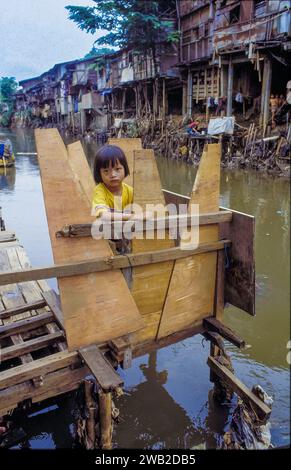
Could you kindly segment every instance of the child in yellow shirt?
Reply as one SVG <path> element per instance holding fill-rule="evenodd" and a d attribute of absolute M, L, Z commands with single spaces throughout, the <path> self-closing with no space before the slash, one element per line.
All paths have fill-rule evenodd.
<path fill-rule="evenodd" d="M 128 164 L 124 153 L 120 147 L 113 145 L 104 145 L 97 153 L 94 164 L 94 179 L 97 184 L 94 190 L 92 204 L 93 214 L 105 220 L 112 220 L 114 215 L 114 220 L 128 220 L 131 216 L 130 207 L 124 212 L 125 208 L 133 203 L 133 188 L 122 181 L 129 175 Z"/>

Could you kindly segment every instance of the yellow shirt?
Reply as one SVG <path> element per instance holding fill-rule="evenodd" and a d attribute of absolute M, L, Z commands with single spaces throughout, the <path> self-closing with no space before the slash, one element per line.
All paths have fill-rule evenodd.
<path fill-rule="evenodd" d="M 122 196 L 116 196 L 108 190 L 104 183 L 98 183 L 94 190 L 92 204 L 92 208 L 97 218 L 104 212 L 109 210 L 108 209 L 121 212 L 127 205 L 132 204 L 133 200 L 133 188 L 125 183 L 122 183 Z"/>

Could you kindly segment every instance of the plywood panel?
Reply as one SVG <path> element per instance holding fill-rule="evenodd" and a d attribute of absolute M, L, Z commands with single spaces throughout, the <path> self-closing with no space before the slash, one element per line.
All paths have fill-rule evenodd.
<path fill-rule="evenodd" d="M 146 266 L 137 267 L 133 269 L 133 282 L 131 291 L 139 310 L 143 317 L 147 325 L 145 329 L 141 330 L 133 335 L 133 343 L 143 342 L 154 340 L 156 336 L 164 303 L 168 289 L 169 283 L 173 268 L 174 262 L 170 261 Z M 143 212 L 148 208 L 147 204 L 160 204 L 161 208 L 156 212 L 157 216 L 164 216 L 164 207 L 165 203 L 158 170 L 153 150 L 140 150 L 134 152 L 134 203 L 140 205 Z M 174 247 L 174 240 L 169 239 L 168 234 L 166 239 L 158 239 L 159 231 L 157 231 L 153 240 L 132 240 L 132 253 L 148 251 L 154 251 Z"/>
<path fill-rule="evenodd" d="M 229 238 L 232 242 L 229 254 L 229 262 L 225 272 L 225 301 L 243 310 L 251 315 L 255 315 L 255 219 L 253 216 L 235 211 L 232 211 L 232 222 L 220 224 L 220 238 Z"/>
<path fill-rule="evenodd" d="M 70 167 L 73 172 L 76 179 L 80 184 L 91 205 L 94 189 L 96 185 L 84 151 L 82 145 L 80 141 L 68 145 L 68 155 Z"/>
<path fill-rule="evenodd" d="M 176 261 L 171 280 L 158 334 L 159 339 L 177 331 L 193 326 L 201 321 L 204 317 L 212 315 L 213 311 L 215 288 L 217 253 L 200 254 L 181 260 Z M 219 144 L 209 144 L 204 151 L 202 156 L 191 196 L 190 203 L 199 204 L 199 212 L 204 213 L 218 211 L 219 205 L 220 177 L 220 160 L 221 150 Z M 218 240 L 218 224 L 201 227 L 199 235 L 199 244 Z"/>
<path fill-rule="evenodd" d="M 59 286 L 69 350 L 109 340 L 139 329 L 143 324 L 141 317 L 121 272 L 115 271 L 63 278 L 59 279 Z M 69 164 L 66 148 L 57 130 L 52 128 L 44 130 L 36 130 L 35 134 L 48 222 L 54 258 L 56 263 L 91 259 L 100 256 L 111 256 L 112 254 L 107 241 L 87 238 L 69 239 L 55 237 L 55 232 L 66 224 L 90 222 L 90 203 L 79 182 L 75 179 Z"/>
<path fill-rule="evenodd" d="M 232 244 L 229 254 L 229 265 L 225 270 L 225 293 L 224 291 L 225 302 L 233 305 L 243 310 L 251 315 L 255 315 L 255 218 L 251 215 L 242 213 L 228 208 L 220 207 L 220 210 L 227 210 L 232 212 L 232 221 L 219 224 L 219 239 L 230 239 Z M 163 190 L 166 202 L 166 204 L 188 204 L 190 199 L 189 197 Z"/>
<path fill-rule="evenodd" d="M 134 149 L 135 150 L 141 150 L 142 148 L 142 143 L 140 138 L 111 138 L 107 141 L 111 145 L 116 145 L 120 147 L 124 152 L 126 156 L 130 173 L 125 180 L 125 182 L 131 186 L 134 186 L 133 181 L 134 154 L 133 156 Z"/>

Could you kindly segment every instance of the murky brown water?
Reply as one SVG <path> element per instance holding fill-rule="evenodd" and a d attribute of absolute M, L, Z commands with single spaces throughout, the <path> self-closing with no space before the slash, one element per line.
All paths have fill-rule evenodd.
<path fill-rule="evenodd" d="M 248 387 L 258 383 L 274 398 L 271 422 L 272 441 L 275 446 L 289 444 L 290 389 L 287 342 L 290 338 L 290 234 L 289 181 L 252 172 L 222 170 L 221 205 L 254 215 L 256 219 L 256 260 L 257 290 L 256 317 L 252 317 L 233 307 L 227 309 L 225 315 L 226 323 L 241 335 L 252 348 L 240 352 L 228 343 L 227 348 L 231 355 L 236 374 Z M 114 445 L 125 448 L 189 448 L 202 445 L 208 448 L 215 448 L 228 422 L 228 408 L 218 408 L 208 399 L 212 388 L 206 363 L 209 352 L 209 344 L 202 341 L 199 335 L 135 360 L 130 370 L 120 372 L 126 383 L 126 394 L 116 403 L 123 419 L 114 432 Z M 15 169 L 0 170 L 0 203 L 7 228 L 15 230 L 35 266 L 51 263 L 52 258 L 37 160 L 36 156 L 17 156 Z M 23 425 L 28 435 L 26 446 L 37 448 L 72 447 L 73 422 L 72 411 L 74 402 L 73 398 L 67 398 L 61 405 L 48 408 L 46 413 L 36 413 Z M 183 194 L 189 194 L 195 177 L 195 168 L 158 157 L 158 164 L 164 188 Z M 35 151 L 33 132 L 27 130 L 5 131 L 12 141 L 15 152 Z M 88 141 L 83 143 L 90 162 L 95 153 L 97 145 Z M 55 288 L 55 281 L 50 282 Z"/>

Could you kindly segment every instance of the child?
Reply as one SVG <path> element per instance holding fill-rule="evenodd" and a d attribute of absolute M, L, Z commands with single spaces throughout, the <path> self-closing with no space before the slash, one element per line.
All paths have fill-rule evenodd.
<path fill-rule="evenodd" d="M 122 181 L 129 175 L 128 164 L 124 153 L 120 147 L 113 145 L 104 145 L 97 153 L 94 164 L 94 178 L 97 185 L 94 191 L 92 203 L 92 210 L 96 217 L 101 217 L 105 220 L 113 220 L 129 220 L 131 217 L 131 213 L 122 211 L 133 202 L 133 188 Z"/>

